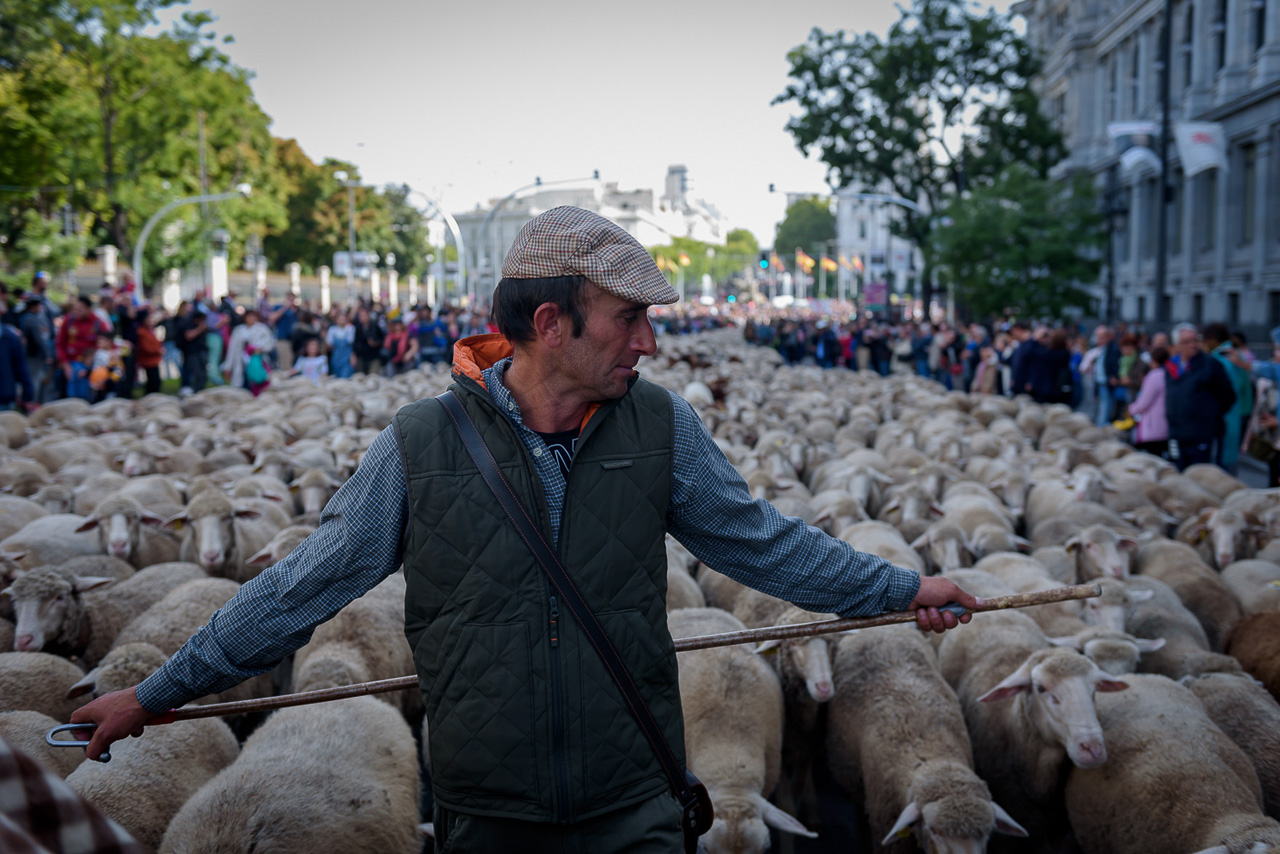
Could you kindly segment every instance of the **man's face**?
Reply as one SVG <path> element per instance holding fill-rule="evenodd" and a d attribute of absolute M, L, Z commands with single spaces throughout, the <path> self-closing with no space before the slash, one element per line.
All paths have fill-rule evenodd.
<path fill-rule="evenodd" d="M 1152 336 L 1150 343 L 1150 349 L 1153 350 L 1158 347 L 1164 347 L 1167 349 L 1169 346 L 1169 339 L 1167 335 L 1161 331 Z"/>
<path fill-rule="evenodd" d="M 1099 346 L 1105 346 L 1112 340 L 1112 333 L 1110 329 L 1106 327 L 1099 327 L 1096 334 L 1096 338 Z"/>
<path fill-rule="evenodd" d="M 1184 330 L 1179 332 L 1177 345 L 1179 353 L 1184 361 L 1193 358 L 1196 353 L 1200 351 L 1199 336 L 1194 330 Z"/>
<path fill-rule="evenodd" d="M 561 315 L 562 328 L 569 337 L 562 351 L 561 371 L 596 399 L 620 398 L 626 391 L 628 381 L 639 358 L 656 352 L 656 342 L 647 314 L 647 306 L 628 301 L 593 287 L 594 292 L 584 309 L 584 333 L 578 338 L 571 337 L 572 322 L 566 313 Z"/>

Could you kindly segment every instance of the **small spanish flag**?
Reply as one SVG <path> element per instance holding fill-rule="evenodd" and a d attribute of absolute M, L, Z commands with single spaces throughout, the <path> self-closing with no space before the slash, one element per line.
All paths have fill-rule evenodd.
<path fill-rule="evenodd" d="M 691 263 L 691 259 L 689 255 L 685 252 L 681 252 L 679 256 L 679 262 L 681 266 L 689 266 Z"/>
<path fill-rule="evenodd" d="M 838 271 L 839 267 L 838 263 L 834 260 L 824 255 L 821 259 L 821 264 L 823 269 L 829 272 L 834 272 Z"/>

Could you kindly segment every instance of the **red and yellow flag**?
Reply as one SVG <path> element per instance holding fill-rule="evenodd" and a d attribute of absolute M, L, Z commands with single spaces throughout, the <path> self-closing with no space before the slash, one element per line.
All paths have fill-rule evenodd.
<path fill-rule="evenodd" d="M 838 263 L 834 260 L 824 255 L 821 259 L 821 264 L 823 269 L 829 272 L 834 272 L 838 271 L 839 267 Z"/>

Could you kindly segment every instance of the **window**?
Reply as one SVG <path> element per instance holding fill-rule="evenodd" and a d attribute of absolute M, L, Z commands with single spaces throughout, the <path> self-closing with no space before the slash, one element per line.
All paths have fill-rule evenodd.
<path fill-rule="evenodd" d="M 1250 6 L 1252 25 L 1252 47 L 1255 52 L 1261 49 L 1265 42 L 1266 8 L 1266 0 L 1250 0 Z"/>
<path fill-rule="evenodd" d="M 1239 195 L 1240 203 L 1239 245 L 1252 244 L 1254 238 L 1256 194 L 1257 151 L 1255 144 L 1241 145 L 1240 154 L 1241 167 L 1240 172 L 1242 184 Z"/>
<path fill-rule="evenodd" d="M 1130 114 L 1136 116 L 1139 110 L 1139 99 L 1140 91 L 1139 87 L 1141 70 L 1140 59 L 1139 41 L 1135 39 L 1132 44 L 1131 49 L 1130 76 L 1130 97 L 1129 108 Z"/>
<path fill-rule="evenodd" d="M 860 239 L 866 239 L 867 235 L 867 224 L 865 219 L 863 220 L 859 220 L 859 235 Z"/>
<path fill-rule="evenodd" d="M 1108 104 L 1108 117 L 1110 121 L 1115 121 L 1118 116 L 1118 62 L 1116 54 L 1114 52 L 1109 58 L 1108 69 L 1109 81 Z"/>
<path fill-rule="evenodd" d="M 1181 46 L 1183 73 L 1183 88 L 1191 86 L 1193 74 L 1193 51 L 1195 26 L 1194 21 L 1194 3 L 1187 3 L 1185 12 Z"/>
<path fill-rule="evenodd" d="M 1192 317 L 1191 322 L 1198 326 L 1203 323 L 1203 294 L 1195 294 L 1193 297 Z"/>
<path fill-rule="evenodd" d="M 1053 101 L 1052 115 L 1054 127 L 1061 131 L 1064 127 L 1066 122 L 1066 94 L 1064 93 L 1056 96 Z"/>
<path fill-rule="evenodd" d="M 1124 220 L 1124 228 L 1116 230 L 1114 236 L 1116 243 L 1115 250 L 1117 262 L 1125 262 L 1129 261 L 1130 242 L 1129 237 L 1130 225 L 1136 210 L 1133 204 L 1133 188 L 1121 188 L 1120 192 L 1125 195 L 1125 202 L 1131 215 Z"/>
<path fill-rule="evenodd" d="M 1146 296 L 1139 296 L 1137 302 L 1137 321 L 1142 322 L 1146 320 Z"/>
<path fill-rule="evenodd" d="M 1172 315 L 1172 296 L 1165 294 L 1160 296 L 1160 314 L 1157 320 L 1165 323 Z"/>
<path fill-rule="evenodd" d="M 1240 319 L 1240 293 L 1234 292 L 1227 295 L 1228 302 L 1227 325 L 1233 328 L 1239 325 Z"/>
<path fill-rule="evenodd" d="M 1215 70 L 1220 70 L 1225 66 L 1226 54 L 1227 8 L 1228 0 L 1217 0 L 1215 12 L 1211 30 L 1213 35 Z"/>
<path fill-rule="evenodd" d="M 1142 256 L 1145 260 L 1154 258 L 1157 250 L 1160 207 L 1158 190 L 1159 186 L 1157 179 L 1152 178 L 1144 182 L 1143 189 L 1144 202 L 1142 211 L 1143 235 L 1143 245 Z"/>
<path fill-rule="evenodd" d="M 1217 210 L 1217 169 L 1210 169 L 1197 176 L 1199 187 L 1197 194 L 1197 210 L 1198 216 L 1197 229 L 1199 236 L 1198 248 L 1202 253 L 1214 250 Z"/>
<path fill-rule="evenodd" d="M 1271 291 L 1267 293 L 1268 303 L 1268 315 L 1267 322 L 1269 326 L 1280 324 L 1280 291 Z"/>
<path fill-rule="evenodd" d="M 1182 224 L 1184 213 L 1184 206 L 1183 177 L 1181 172 L 1174 172 L 1173 181 L 1169 191 L 1171 203 L 1168 208 L 1169 224 L 1169 255 L 1175 257 L 1181 254 L 1182 247 Z"/>

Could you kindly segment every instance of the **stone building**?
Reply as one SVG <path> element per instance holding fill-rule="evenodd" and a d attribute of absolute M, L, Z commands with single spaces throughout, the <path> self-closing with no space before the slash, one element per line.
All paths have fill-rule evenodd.
<path fill-rule="evenodd" d="M 1096 176 L 1100 189 L 1113 188 L 1111 209 L 1127 208 L 1128 216 L 1111 217 L 1113 225 L 1114 289 L 1117 318 L 1153 326 L 1158 316 L 1156 274 L 1159 204 L 1159 169 L 1149 164 L 1121 170 L 1107 125 L 1118 122 L 1161 120 L 1162 35 L 1167 3 L 1172 17 L 1171 122 L 1219 122 L 1225 131 L 1227 170 L 1210 169 L 1188 179 L 1183 174 L 1176 144 L 1169 144 L 1168 244 L 1164 304 L 1169 321 L 1223 321 L 1254 336 L 1280 323 L 1280 55 L 1280 0 L 1023 0 L 1011 8 L 1026 20 L 1028 38 L 1043 52 L 1044 70 L 1038 83 L 1043 105 L 1065 135 L 1070 154 L 1058 170 L 1084 170 Z M 1101 304 L 1106 285 L 1097 287 Z"/>

